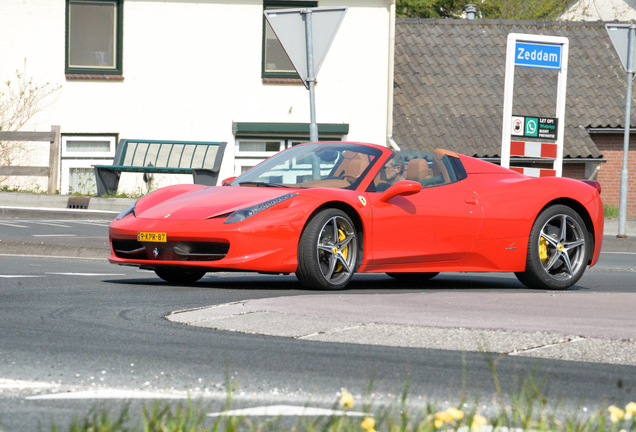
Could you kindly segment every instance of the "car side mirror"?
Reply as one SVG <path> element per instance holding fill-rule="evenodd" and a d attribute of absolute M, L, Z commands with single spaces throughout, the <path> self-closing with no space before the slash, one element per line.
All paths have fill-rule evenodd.
<path fill-rule="evenodd" d="M 422 185 L 418 182 L 406 180 L 397 182 L 390 187 L 380 196 L 379 201 L 384 202 L 388 202 L 393 198 L 397 196 L 406 196 L 415 194 L 421 191 Z"/>
<path fill-rule="evenodd" d="M 225 179 L 221 181 L 222 186 L 226 186 L 230 184 L 231 182 L 237 178 L 237 176 L 233 176 Z"/>

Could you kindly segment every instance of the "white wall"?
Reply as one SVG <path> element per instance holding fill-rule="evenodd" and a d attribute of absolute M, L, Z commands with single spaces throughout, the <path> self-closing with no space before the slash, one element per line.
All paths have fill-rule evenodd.
<path fill-rule="evenodd" d="M 3 0 L 0 18 L 1 38 L 0 83 L 12 78 L 16 69 L 27 59 L 27 72 L 37 84 L 46 82 L 63 85 L 56 100 L 36 117 L 28 129 L 49 130 L 52 124 L 60 125 L 63 133 L 119 133 L 122 138 L 228 141 L 221 177 L 233 175 L 233 142 L 232 122 L 309 122 L 309 95 L 303 85 L 263 84 L 261 78 L 262 0 L 190 1 L 124 0 L 123 81 L 66 80 L 64 74 L 65 0 Z M 391 91 L 392 79 L 389 75 L 389 0 L 319 0 L 319 6 L 350 6 L 320 72 L 316 92 L 316 110 L 318 123 L 350 123 L 348 139 L 386 144 L 387 91 Z"/>
<path fill-rule="evenodd" d="M 616 20 L 623 21 L 636 20 L 636 0 L 579 0 L 570 7 L 559 19 L 573 21 L 598 21 L 596 20 L 609 21 Z"/>

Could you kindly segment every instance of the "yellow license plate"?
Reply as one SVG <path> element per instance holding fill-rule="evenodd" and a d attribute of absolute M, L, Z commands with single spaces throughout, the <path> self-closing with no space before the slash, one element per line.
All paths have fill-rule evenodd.
<path fill-rule="evenodd" d="M 156 232 L 138 232 L 138 236 L 137 239 L 138 241 L 147 242 L 167 242 L 167 235 L 166 233 Z"/>

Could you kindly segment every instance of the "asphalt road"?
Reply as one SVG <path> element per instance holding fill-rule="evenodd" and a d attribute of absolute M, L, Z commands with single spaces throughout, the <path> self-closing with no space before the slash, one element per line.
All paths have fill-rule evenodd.
<path fill-rule="evenodd" d="M 163 318 L 172 311 L 253 299 L 331 294 L 300 291 L 294 277 L 224 274 L 187 287 L 170 286 L 149 273 L 130 268 L 115 267 L 98 260 L 8 257 L 0 258 L 0 314 L 0 378 L 0 416 L 5 431 L 34 430 L 38 424 L 65 423 L 87 411 L 96 399 L 60 400 L 26 398 L 51 394 L 79 394 L 84 391 L 136 390 L 166 392 L 176 397 L 189 393 L 208 397 L 219 408 L 226 396 L 226 378 L 237 379 L 236 406 L 255 406 L 281 403 L 330 407 L 343 386 L 359 398 L 372 382 L 377 403 L 394 402 L 408 379 L 414 405 L 433 400 L 443 404 L 459 402 L 464 372 L 469 393 L 489 405 L 494 391 L 492 374 L 486 359 L 498 359 L 497 369 L 505 390 L 512 393 L 519 380 L 534 370 L 540 376 L 549 376 L 548 393 L 573 407 L 580 402 L 590 409 L 604 403 L 622 403 L 636 399 L 636 368 L 629 366 L 548 360 L 468 352 L 311 341 L 198 328 L 171 322 Z M 506 290 L 511 295 L 529 292 L 509 279 L 462 277 L 446 280 L 444 292 L 461 294 L 467 288 L 487 292 Z M 403 289 L 384 276 L 375 276 L 356 281 L 346 295 L 394 294 L 426 291 L 418 288 Z M 612 278 L 621 277 L 622 271 L 613 271 Z"/>
<path fill-rule="evenodd" d="M 102 259 L 66 258 L 0 255 L 0 429 L 7 431 L 35 430 L 41 423 L 46 431 L 52 422 L 66 426 L 76 415 L 83 416 L 93 404 L 107 397 L 115 410 L 125 398 L 158 397 L 141 392 L 154 392 L 173 399 L 191 394 L 211 402 L 210 410 L 220 409 L 225 401 L 228 379 L 236 383 L 235 407 L 286 404 L 332 407 L 341 388 L 348 388 L 359 402 L 370 384 L 377 404 L 395 403 L 408 380 L 411 404 L 418 407 L 429 401 L 456 405 L 462 393 L 478 398 L 488 410 L 494 393 L 493 376 L 487 361 L 497 361 L 497 373 L 505 391 L 510 395 L 529 374 L 546 379 L 545 390 L 554 402 L 559 399 L 570 409 L 596 409 L 607 403 L 623 404 L 636 399 L 636 366 L 586 361 L 568 361 L 503 354 L 490 347 L 488 353 L 459 349 L 435 349 L 377 344 L 377 340 L 340 341 L 272 336 L 186 325 L 166 319 L 172 312 L 225 304 L 255 304 L 271 313 L 285 313 L 299 319 L 312 314 L 323 320 L 361 318 L 365 304 L 378 313 L 364 320 L 386 321 L 393 325 L 388 303 L 377 303 L 378 298 L 404 302 L 405 310 L 415 296 L 440 302 L 426 305 L 428 318 L 440 311 L 455 319 L 468 320 L 469 327 L 487 326 L 484 320 L 504 317 L 508 323 L 534 309 L 537 327 L 559 315 L 572 317 L 594 294 L 603 300 L 616 299 L 617 316 L 628 323 L 621 332 L 635 328 L 631 311 L 636 304 L 635 255 L 628 253 L 605 253 L 598 266 L 588 271 L 574 290 L 556 294 L 525 289 L 512 275 L 448 274 L 435 279 L 427 286 L 404 286 L 383 275 L 357 275 L 347 292 L 335 293 L 302 291 L 294 276 L 272 276 L 227 273 L 211 275 L 190 286 L 174 286 L 163 282 L 152 273 L 109 265 Z M 83 248 L 85 253 L 102 251 L 106 224 L 98 221 L 10 220 L 0 220 L 0 240 L 21 248 L 27 243 L 45 255 L 65 255 Z M 349 299 L 350 310 L 340 310 L 345 317 L 324 315 L 319 306 L 338 305 L 337 298 Z M 541 308 L 524 308 L 529 298 L 537 298 L 538 304 L 550 299 L 565 300 L 541 316 Z M 457 333 L 432 339 L 453 343 L 467 336 Z M 474 303 L 470 313 L 464 308 L 472 305 L 461 301 L 480 297 L 490 302 Z M 501 299 L 522 300 L 518 309 L 510 309 Z M 518 342 L 518 334 L 502 330 L 497 333 L 513 335 L 512 340 Z M 598 328 L 613 329 L 611 320 Z M 583 316 L 592 320 L 594 314 L 586 310 Z"/>

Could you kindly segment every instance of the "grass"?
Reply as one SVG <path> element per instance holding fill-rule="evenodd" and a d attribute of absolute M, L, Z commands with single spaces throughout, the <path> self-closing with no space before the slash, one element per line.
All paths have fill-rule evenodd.
<path fill-rule="evenodd" d="M 33 189 L 23 189 L 2 185 L 4 186 L 0 186 L 0 192 L 18 192 L 22 193 L 41 194 L 47 194 L 48 192 L 44 190 L 41 189 L 38 185 Z M 60 191 L 56 191 L 57 194 Z"/>
<path fill-rule="evenodd" d="M 332 407 L 346 414 L 316 417 L 300 417 L 293 419 L 234 416 L 209 417 L 207 413 L 215 411 L 228 411 L 232 403 L 232 395 L 237 389 L 236 385 L 228 386 L 227 400 L 220 409 L 214 409 L 211 403 L 190 400 L 179 402 L 161 401 L 150 403 L 142 403 L 138 412 L 132 413 L 128 402 L 116 414 L 105 405 L 95 405 L 85 417 L 73 420 L 66 430 L 53 426 L 52 432 L 296 432 L 426 432 L 449 431 L 472 432 L 519 432 L 523 431 L 550 432 L 621 432 L 636 431 L 636 403 L 631 402 L 624 407 L 610 406 L 588 414 L 579 408 L 574 413 L 561 402 L 550 402 L 543 389 L 547 381 L 546 377 L 538 378 L 536 369 L 520 380 L 516 394 L 504 395 L 498 383 L 497 364 L 501 357 L 494 359 L 485 354 L 485 359 L 492 371 L 496 390 L 491 406 L 480 404 L 478 400 L 470 402 L 461 395 L 459 404 L 441 410 L 436 403 L 428 403 L 423 407 L 414 408 L 408 403 L 409 383 L 405 385 L 399 402 L 387 407 L 375 407 L 370 385 L 365 396 L 357 400 L 344 388 Z M 362 416 L 346 416 L 348 410 L 363 412 Z"/>
<path fill-rule="evenodd" d="M 76 418 L 65 431 L 72 432 L 271 432 L 421 432 L 454 431 L 468 432 L 505 431 L 605 432 L 636 431 L 636 404 L 632 403 L 623 408 L 613 406 L 588 415 L 572 414 L 559 414 L 558 410 L 547 407 L 544 399 L 530 390 L 510 400 L 503 411 L 496 408 L 494 415 L 482 415 L 474 403 L 438 410 L 435 404 L 430 404 L 418 411 L 411 410 L 405 402 L 395 407 L 373 409 L 370 405 L 365 410 L 367 415 L 363 417 L 340 415 L 317 417 L 300 417 L 289 424 L 280 418 L 253 418 L 232 416 L 208 417 L 207 413 L 212 411 L 211 407 L 200 401 L 144 403 L 135 418 L 128 404 L 115 414 L 104 405 L 95 405 L 84 419 Z M 52 432 L 63 432 L 59 427 L 53 427 Z M 340 404 L 339 409 L 348 409 Z"/>
<path fill-rule="evenodd" d="M 138 190 L 132 193 L 116 192 L 115 192 L 108 194 L 106 194 L 100 198 L 140 198 L 147 194 L 141 191 L 142 190 Z"/>
<path fill-rule="evenodd" d="M 619 207 L 608 204 L 604 204 L 603 206 L 604 212 L 604 216 L 607 218 L 618 218 L 619 216 Z"/>

